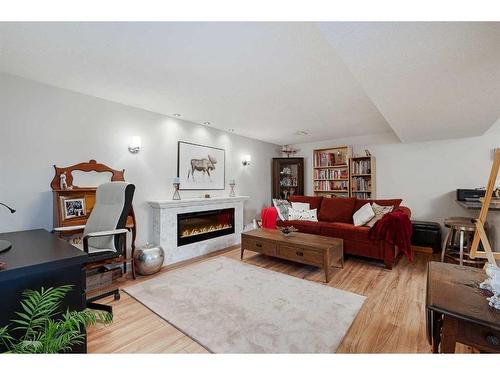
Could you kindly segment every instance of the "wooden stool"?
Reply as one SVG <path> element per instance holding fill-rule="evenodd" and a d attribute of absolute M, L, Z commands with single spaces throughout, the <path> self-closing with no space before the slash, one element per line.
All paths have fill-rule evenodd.
<path fill-rule="evenodd" d="M 444 242 L 441 255 L 441 262 L 444 262 L 446 256 L 461 265 L 465 262 L 471 265 L 479 266 L 484 265 L 484 260 L 472 260 L 469 256 L 469 252 L 474 235 L 476 227 L 474 222 L 475 218 L 463 217 L 452 217 L 445 219 L 444 224 L 449 229 Z M 458 252 L 456 251 L 455 242 L 454 240 L 458 232 L 459 238 L 459 248 Z M 464 255 L 466 258 L 464 261 Z"/>

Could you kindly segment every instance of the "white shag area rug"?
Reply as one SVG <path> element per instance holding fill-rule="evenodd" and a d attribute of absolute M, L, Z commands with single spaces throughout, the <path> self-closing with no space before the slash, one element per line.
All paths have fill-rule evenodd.
<path fill-rule="evenodd" d="M 216 353 L 332 353 L 336 350 L 364 302 L 365 297 L 317 283 L 286 275 L 224 257 L 218 257 L 214 259 L 176 270 L 170 271 L 151 279 L 124 289 L 130 295 L 210 351 Z"/>

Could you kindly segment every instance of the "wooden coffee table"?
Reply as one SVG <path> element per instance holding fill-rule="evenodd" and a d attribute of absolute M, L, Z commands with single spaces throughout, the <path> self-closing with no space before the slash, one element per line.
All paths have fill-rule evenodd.
<path fill-rule="evenodd" d="M 343 240 L 341 239 L 324 236 L 295 232 L 290 235 L 285 237 L 279 230 L 269 229 L 256 229 L 241 234 L 241 259 L 243 259 L 244 250 L 248 250 L 275 257 L 293 261 L 304 264 L 320 267 L 324 269 L 326 282 L 328 283 L 330 279 L 330 268 L 333 264 L 339 267 L 343 267 Z"/>

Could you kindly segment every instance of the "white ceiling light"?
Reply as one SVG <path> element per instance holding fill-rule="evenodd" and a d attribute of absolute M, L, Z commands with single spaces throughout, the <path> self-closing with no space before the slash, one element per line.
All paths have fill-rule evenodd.
<path fill-rule="evenodd" d="M 181 114 L 178 113 L 174 113 L 173 116 L 177 117 L 181 117 Z"/>
<path fill-rule="evenodd" d="M 202 122 L 204 123 L 202 124 L 207 126 L 211 124 L 211 122 L 210 121 L 209 121 Z"/>

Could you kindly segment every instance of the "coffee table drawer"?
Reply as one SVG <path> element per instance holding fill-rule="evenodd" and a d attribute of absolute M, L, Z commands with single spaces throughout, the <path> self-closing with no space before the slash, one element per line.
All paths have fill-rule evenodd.
<path fill-rule="evenodd" d="M 249 238 L 242 238 L 242 248 L 244 249 L 253 251 L 268 255 L 276 256 L 276 250 L 277 246 L 274 242 L 257 239 Z"/>
<path fill-rule="evenodd" d="M 323 266 L 323 253 L 321 252 L 308 249 L 304 248 L 289 246 L 280 244 L 278 247 L 278 255 L 279 257 L 298 262 L 318 266 Z"/>

